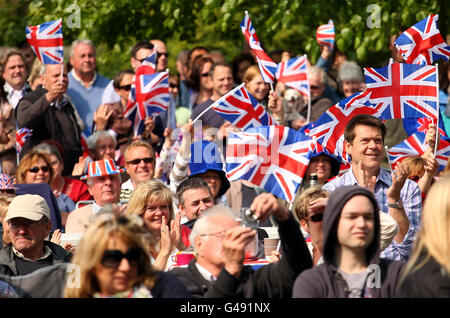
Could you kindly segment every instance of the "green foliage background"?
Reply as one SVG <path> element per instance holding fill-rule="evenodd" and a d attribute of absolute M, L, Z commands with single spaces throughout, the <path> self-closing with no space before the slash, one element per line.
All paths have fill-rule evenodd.
<path fill-rule="evenodd" d="M 384 65 L 390 56 L 387 46 L 389 36 L 399 30 L 411 26 L 432 13 L 439 13 L 439 27 L 444 37 L 449 33 L 449 4 L 444 0 L 397 0 L 390 1 L 350 0 L 209 0 L 122 0 L 118 1 L 82 0 L 0 0 L 0 46 L 15 46 L 25 38 L 25 26 L 38 24 L 63 17 L 64 44 L 69 48 L 72 41 L 78 38 L 91 38 L 97 46 L 98 66 L 101 73 L 111 78 L 120 70 L 131 67 L 129 61 L 131 48 L 137 40 L 158 38 L 165 41 L 171 54 L 169 58 L 169 67 L 174 73 L 176 56 L 182 49 L 190 49 L 199 45 L 222 51 L 229 62 L 244 48 L 244 38 L 240 29 L 240 24 L 247 9 L 260 40 L 268 52 L 276 50 L 286 50 L 296 54 L 307 54 L 310 60 L 315 63 L 320 53 L 315 37 L 317 27 L 330 19 L 334 19 L 338 47 L 363 66 L 379 67 Z M 368 28 L 368 22 L 373 18 L 367 8 L 371 4 L 377 4 L 380 8 L 380 28 Z M 80 28 L 68 28 L 67 21 L 76 12 L 68 10 L 73 3 L 80 8 Z M 67 61 L 69 53 L 68 49 L 64 56 Z"/>

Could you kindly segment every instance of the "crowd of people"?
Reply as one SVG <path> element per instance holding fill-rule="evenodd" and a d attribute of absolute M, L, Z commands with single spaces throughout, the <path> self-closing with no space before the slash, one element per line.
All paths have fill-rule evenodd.
<path fill-rule="evenodd" d="M 72 44 L 67 65 L 45 65 L 29 54 L 31 48 L 26 45 L 6 51 L 0 59 L 0 212 L 2 236 L 0 255 L 0 297 L 53 297 L 58 298 L 116 297 L 120 298 L 261 297 L 266 298 L 317 297 L 357 298 L 378 297 L 450 297 L 450 163 L 441 171 L 432 150 L 440 138 L 434 123 L 428 127 L 426 142 L 429 150 L 421 157 L 409 158 L 390 171 L 383 169 L 384 144 L 398 137 L 399 125 L 389 125 L 370 115 L 357 115 L 347 123 L 344 135 L 346 152 L 352 157 L 348 171 L 340 171 L 340 161 L 325 150 L 314 152 L 292 205 L 247 180 L 228 180 L 225 168 L 227 135 L 238 129 L 209 107 L 241 82 L 274 119 L 276 123 L 297 130 L 316 120 L 338 101 L 366 89 L 362 68 L 335 47 L 321 46 L 321 57 L 315 65 L 307 65 L 311 101 L 283 83 L 275 83 L 273 90 L 263 79 L 255 57 L 249 49 L 229 61 L 218 51 L 197 47 L 179 52 L 169 52 L 164 42 L 158 39 L 138 41 L 131 49 L 130 68 L 121 71 L 111 80 L 97 72 L 95 44 L 82 38 Z M 166 71 L 169 54 L 177 53 L 176 70 L 171 70 L 169 80 L 170 110 L 144 118 L 144 132 L 134 136 L 132 121 L 123 115 L 136 70 L 157 45 L 156 72 Z M 264 265 L 256 269 L 246 264 L 248 246 L 257 239 L 259 250 L 251 257 L 265 258 L 262 247 L 265 238 L 269 237 L 266 228 L 275 228 L 281 244 Z M 446 130 L 450 133 L 449 62 L 440 65 L 440 107 Z M 32 131 L 19 152 L 16 148 L 16 132 L 24 127 Z M 176 257 L 184 253 L 194 255 L 188 266 L 177 266 Z M 257 226 L 245 226 L 242 210 L 250 210 Z M 395 47 L 391 45 L 393 62 L 404 62 Z M 277 63 L 295 57 L 286 52 L 278 57 Z M 316 186 L 311 182 L 314 173 L 318 177 Z"/>

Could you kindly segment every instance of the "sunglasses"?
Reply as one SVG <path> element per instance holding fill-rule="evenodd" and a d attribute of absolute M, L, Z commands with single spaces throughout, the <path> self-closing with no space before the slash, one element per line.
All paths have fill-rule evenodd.
<path fill-rule="evenodd" d="M 131 86 L 133 85 L 130 85 L 132 84 L 120 86 L 117 88 L 122 89 L 127 91 L 131 90 Z"/>
<path fill-rule="evenodd" d="M 177 88 L 178 86 L 179 85 L 175 84 L 170 83 L 169 86 L 171 88 Z"/>
<path fill-rule="evenodd" d="M 144 254 L 141 248 L 135 247 L 137 248 L 132 248 L 128 250 L 125 254 L 118 250 L 105 250 L 102 257 L 101 262 L 102 265 L 107 268 L 118 268 L 123 258 L 126 258 L 131 266 L 137 266 L 143 259 Z"/>
<path fill-rule="evenodd" d="M 319 89 L 320 87 L 321 86 L 310 85 L 310 89 Z"/>
<path fill-rule="evenodd" d="M 317 213 L 319 214 L 315 214 L 309 217 L 308 219 L 312 221 L 313 222 L 321 222 L 323 219 L 323 213 Z"/>
<path fill-rule="evenodd" d="M 169 53 L 167 52 L 163 53 L 159 53 L 158 51 L 157 56 L 157 57 L 162 56 L 162 55 L 166 57 L 167 59 L 169 57 Z"/>
<path fill-rule="evenodd" d="M 202 77 L 208 77 L 209 76 L 209 72 L 207 72 L 200 74 Z"/>
<path fill-rule="evenodd" d="M 49 171 L 49 167 L 47 166 L 42 166 L 40 167 L 36 166 L 31 168 L 30 167 L 29 172 L 36 173 L 38 173 L 40 169 L 41 170 L 45 173 Z"/>
<path fill-rule="evenodd" d="M 153 158 L 152 157 L 149 157 L 145 158 L 140 158 L 128 161 L 127 163 L 130 164 L 136 165 L 140 164 L 141 161 L 144 161 L 144 163 L 148 164 L 153 162 Z"/>

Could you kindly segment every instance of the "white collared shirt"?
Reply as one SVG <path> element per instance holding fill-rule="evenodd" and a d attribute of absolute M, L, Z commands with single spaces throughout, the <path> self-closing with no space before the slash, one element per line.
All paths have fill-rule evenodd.
<path fill-rule="evenodd" d="M 33 262 L 43 259 L 47 258 L 52 253 L 51 249 L 48 246 L 44 245 L 44 255 L 41 257 L 35 260 L 30 259 L 26 257 L 21 253 L 14 248 L 14 246 L 12 246 L 13 253 L 18 257 L 25 260 Z"/>
<path fill-rule="evenodd" d="M 200 273 L 207 281 L 212 281 L 210 282 L 217 280 L 217 278 L 206 269 L 200 265 L 196 262 L 195 263 L 195 264 L 197 268 Z"/>
<path fill-rule="evenodd" d="M 7 94 L 8 103 L 15 109 L 18 104 L 18 103 L 23 96 L 24 96 L 25 90 L 27 87 L 26 83 L 22 88 L 21 90 L 15 90 L 7 83 L 4 84 L 4 89 Z"/>
<path fill-rule="evenodd" d="M 95 201 L 92 205 L 92 211 L 94 215 L 98 213 L 102 208 L 103 207 L 99 206 Z"/>
<path fill-rule="evenodd" d="M 97 77 L 97 72 L 94 73 L 94 76 L 91 82 L 88 83 L 88 87 L 86 88 L 83 81 L 79 78 L 74 70 L 71 71 L 71 72 L 74 79 L 78 82 L 85 88 L 88 90 L 90 90 L 94 83 Z"/>

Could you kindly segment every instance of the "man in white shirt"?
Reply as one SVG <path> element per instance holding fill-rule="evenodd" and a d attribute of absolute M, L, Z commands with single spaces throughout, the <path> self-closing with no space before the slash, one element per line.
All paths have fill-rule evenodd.
<path fill-rule="evenodd" d="M 0 62 L 0 68 L 2 77 L 5 81 L 4 88 L 7 94 L 8 103 L 15 109 L 19 101 L 27 92 L 31 91 L 30 87 L 26 82 L 27 69 L 27 65 L 23 56 L 18 50 L 10 50 L 4 54 Z"/>

